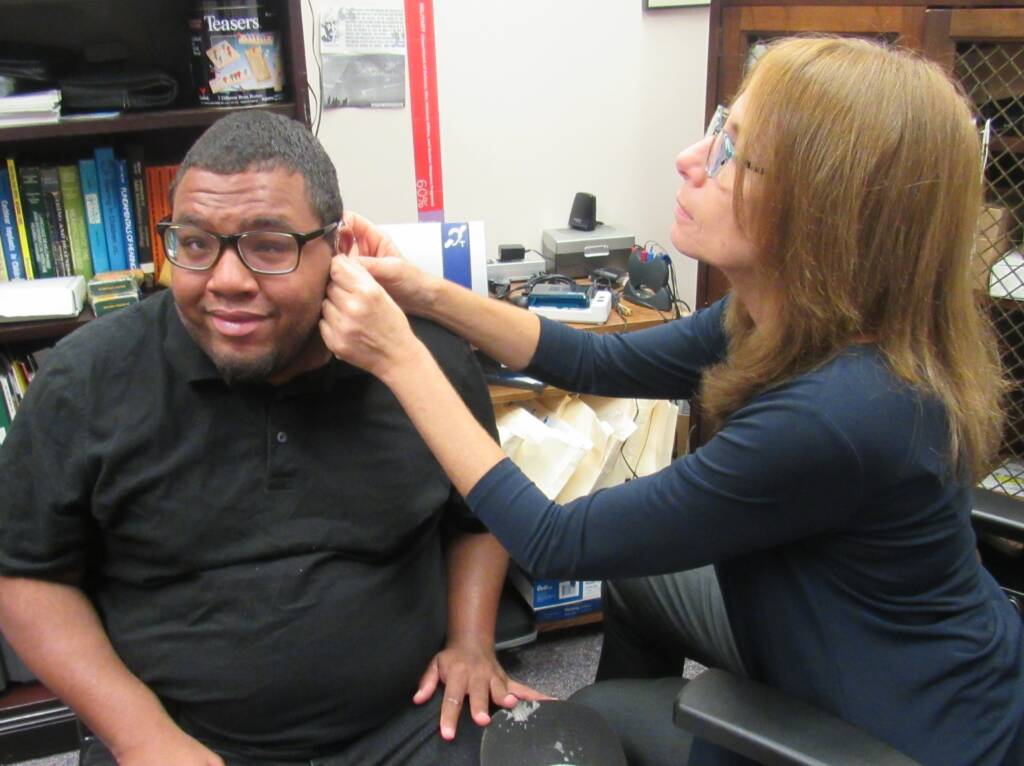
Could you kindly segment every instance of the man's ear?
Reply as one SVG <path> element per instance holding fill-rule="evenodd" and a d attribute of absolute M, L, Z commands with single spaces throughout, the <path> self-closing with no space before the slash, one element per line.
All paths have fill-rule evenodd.
<path fill-rule="evenodd" d="M 336 252 L 346 255 L 350 254 L 354 241 L 353 233 L 346 227 L 342 226 L 337 229 L 336 244 Z"/>

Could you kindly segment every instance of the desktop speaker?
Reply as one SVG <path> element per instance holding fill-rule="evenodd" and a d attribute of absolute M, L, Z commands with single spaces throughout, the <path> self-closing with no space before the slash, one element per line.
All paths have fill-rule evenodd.
<path fill-rule="evenodd" d="M 569 221 L 569 227 L 575 229 L 585 231 L 591 231 L 595 229 L 597 224 L 596 215 L 596 197 L 588 193 L 580 192 L 575 195 L 570 214 Z"/>

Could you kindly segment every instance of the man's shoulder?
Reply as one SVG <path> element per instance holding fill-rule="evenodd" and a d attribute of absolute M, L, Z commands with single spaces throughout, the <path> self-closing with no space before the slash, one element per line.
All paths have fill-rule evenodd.
<path fill-rule="evenodd" d="M 59 341 L 50 357 L 76 363 L 91 360 L 100 367 L 112 365 L 119 366 L 118 361 L 124 359 L 140 361 L 139 352 L 146 347 L 159 348 L 159 328 L 171 298 L 168 291 L 149 298 L 131 306 L 106 315 L 89 322 Z"/>
<path fill-rule="evenodd" d="M 419 317 L 410 317 L 410 325 L 414 333 L 427 347 L 443 367 L 447 364 L 463 364 L 469 361 L 472 357 L 468 343 L 457 335 L 433 321 Z"/>

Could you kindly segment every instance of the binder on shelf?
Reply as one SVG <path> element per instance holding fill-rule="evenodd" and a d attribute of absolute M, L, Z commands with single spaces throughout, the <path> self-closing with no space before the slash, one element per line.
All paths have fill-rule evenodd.
<path fill-rule="evenodd" d="M 21 201 L 20 189 L 15 160 L 11 158 L 6 158 L 6 166 L 13 204 L 16 225 L 18 229 L 18 233 L 24 268 L 26 278 L 31 279 L 35 277 L 27 231 L 27 225 Z"/>
<path fill-rule="evenodd" d="M 83 276 L 88 281 L 94 274 L 90 251 L 83 199 L 78 170 L 75 165 L 60 165 L 58 169 L 58 173 L 71 252 L 73 273 Z"/>
<path fill-rule="evenodd" d="M 3 251 L 9 280 L 29 278 L 25 267 L 25 257 L 21 248 L 21 238 L 16 220 L 14 203 L 7 166 L 0 167 L 0 238 L 3 242 Z"/>
<path fill-rule="evenodd" d="M 45 208 L 43 202 L 43 196 L 39 173 L 39 167 L 34 165 L 22 165 L 17 170 L 18 181 L 20 186 L 22 207 L 29 238 L 29 248 L 34 278 L 52 277 L 57 275 L 51 251 L 47 229 Z"/>
<path fill-rule="evenodd" d="M 59 177 L 56 166 L 49 165 L 40 167 L 39 173 L 43 202 L 48 240 L 55 271 L 57 276 L 70 276 L 74 274 L 69 240 L 66 223 L 63 200 L 61 193 Z"/>
<path fill-rule="evenodd" d="M 99 197 L 110 268 L 114 270 L 128 269 L 128 264 L 121 206 L 118 188 L 118 166 L 112 148 L 108 147 L 99 147 L 94 150 L 94 155 L 98 181 Z"/>
<path fill-rule="evenodd" d="M 145 181 L 145 170 L 143 158 L 143 149 L 139 144 L 128 146 L 126 152 L 134 212 L 136 241 L 140 267 L 147 273 L 155 272 L 155 266 L 149 222 L 148 204 Z"/>
<path fill-rule="evenodd" d="M 98 274 L 111 270 L 109 255 L 106 239 L 105 228 L 102 216 L 96 165 L 94 159 L 83 159 L 78 163 L 90 250 L 94 273 Z"/>
<path fill-rule="evenodd" d="M 117 173 L 119 212 L 119 219 L 125 245 L 125 251 L 128 269 L 136 269 L 140 267 L 136 230 L 136 219 L 132 199 L 133 193 L 126 160 L 117 159 Z"/>

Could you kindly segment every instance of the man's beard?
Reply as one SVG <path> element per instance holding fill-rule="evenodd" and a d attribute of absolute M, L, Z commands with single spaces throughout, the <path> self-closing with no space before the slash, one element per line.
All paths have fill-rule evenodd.
<path fill-rule="evenodd" d="M 280 353 L 275 352 L 256 359 L 246 360 L 225 359 L 211 358 L 223 380 L 230 386 L 246 384 L 254 384 L 266 382 L 268 378 L 284 366 L 288 360 L 283 360 Z"/>

